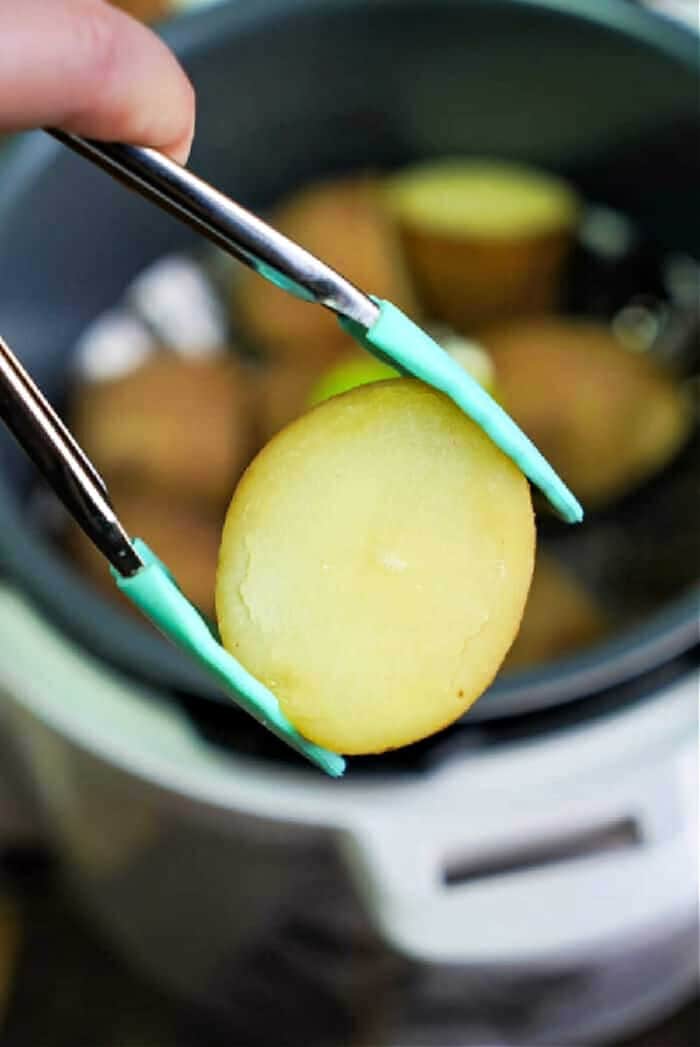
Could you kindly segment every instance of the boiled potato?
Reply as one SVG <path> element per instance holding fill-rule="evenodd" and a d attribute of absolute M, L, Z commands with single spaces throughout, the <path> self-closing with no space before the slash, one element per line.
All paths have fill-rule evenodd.
<path fill-rule="evenodd" d="M 578 198 L 568 184 L 550 175 L 529 168 L 494 161 L 446 160 L 412 167 L 386 180 L 385 200 L 397 224 L 408 267 L 426 313 L 462 332 L 470 333 L 486 323 L 508 316 L 551 311 L 557 303 L 564 264 L 570 249 L 579 214 Z"/>
<path fill-rule="evenodd" d="M 118 516 L 130 537 L 141 537 L 172 572 L 184 594 L 205 615 L 213 617 L 216 569 L 221 531 L 221 519 L 183 502 L 176 497 L 169 497 L 149 491 L 116 486 L 111 489 L 112 499 Z M 76 524 L 71 524 L 67 539 L 68 551 L 90 580 L 107 596 L 122 603 L 126 602 L 113 581 L 104 557 Z"/>
<path fill-rule="evenodd" d="M 204 500 L 224 507 L 237 480 L 254 451 L 253 409 L 252 396 L 245 370 L 233 355 L 202 359 L 183 359 L 163 351 L 147 360 L 143 365 L 119 379 L 89 384 L 77 390 L 71 413 L 71 424 L 76 437 L 109 483 L 123 481 L 191 501 Z"/>
<path fill-rule="evenodd" d="M 524 607 L 533 566 L 535 534 L 529 486 L 520 471 L 449 399 L 418 381 L 399 379 L 365 385 L 324 402 L 284 429 L 260 452 L 242 478 L 229 508 L 222 540 L 216 590 L 217 617 L 224 645 L 278 696 L 285 714 L 309 740 L 347 754 L 379 752 L 417 741 L 456 720 L 490 684 L 514 638 Z"/>
<path fill-rule="evenodd" d="M 510 413 L 586 505 L 598 507 L 625 493 L 662 467 L 684 442 L 692 423 L 690 404 L 680 386 L 652 358 L 624 349 L 607 327 L 595 323 L 551 318 L 521 322 L 482 333 L 482 338 L 495 363 L 499 390 Z"/>
<path fill-rule="evenodd" d="M 607 617 L 599 604 L 575 578 L 552 557 L 539 551 L 537 555 L 532 582 L 520 629 L 502 667 L 505 673 L 545 663 L 590 646 L 600 640 L 608 629 Z"/>
<path fill-rule="evenodd" d="M 393 228 L 383 210 L 377 182 L 370 177 L 352 177 L 308 186 L 282 203 L 269 217 L 272 225 L 310 251 L 367 292 L 389 299 L 402 309 L 415 312 L 415 304 Z M 271 357 L 301 366 L 328 363 L 356 343 L 340 328 L 333 314 L 313 304 L 296 299 L 248 269 L 237 273 L 233 283 L 232 298 L 233 321 L 244 330 L 250 341 L 267 351 Z"/>

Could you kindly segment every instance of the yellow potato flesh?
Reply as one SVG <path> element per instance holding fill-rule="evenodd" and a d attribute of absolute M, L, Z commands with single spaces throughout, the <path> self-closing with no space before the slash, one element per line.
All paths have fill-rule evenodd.
<path fill-rule="evenodd" d="M 347 754 L 378 752 L 415 742 L 457 719 L 482 693 L 494 677 L 515 636 L 525 604 L 533 566 L 535 535 L 529 487 L 521 472 L 447 398 L 416 381 L 397 379 L 360 387 L 325 402 L 287 427 L 257 456 L 239 484 L 227 516 L 220 555 L 215 601 L 223 644 L 276 694 L 286 715 L 309 740 Z"/>
<path fill-rule="evenodd" d="M 579 207 L 577 197 L 567 183 L 544 172 L 523 166 L 494 161 L 462 160 L 457 159 L 415 166 L 389 179 L 386 184 L 386 196 L 390 209 L 403 221 L 448 237 L 481 236 L 510 239 L 520 236 L 531 236 L 571 227 L 576 221 Z"/>

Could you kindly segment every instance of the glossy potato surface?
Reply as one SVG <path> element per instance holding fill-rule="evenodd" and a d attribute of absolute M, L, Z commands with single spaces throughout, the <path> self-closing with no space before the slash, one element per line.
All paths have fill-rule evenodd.
<path fill-rule="evenodd" d="M 312 741 L 347 754 L 378 752 L 409 744 L 455 721 L 482 693 L 494 677 L 517 632 L 532 574 L 535 534 L 529 487 L 521 472 L 446 397 L 416 381 L 396 379 L 363 386 L 324 402 L 287 427 L 262 450 L 240 481 L 227 515 L 220 554 L 216 596 L 217 615 L 223 644 L 277 695 L 288 718 Z"/>

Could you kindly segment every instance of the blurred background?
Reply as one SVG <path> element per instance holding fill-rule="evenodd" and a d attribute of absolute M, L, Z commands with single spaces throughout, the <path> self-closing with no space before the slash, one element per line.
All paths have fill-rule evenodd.
<path fill-rule="evenodd" d="M 213 685 L 129 612 L 88 540 L 66 518 L 10 440 L 0 433 L 0 1041 L 6 1047 L 100 1044 L 106 1047 L 316 1047 L 691 1046 L 698 1037 L 698 854 L 697 847 L 700 315 L 700 96 L 698 3 L 564 0 L 136 0 L 117 5 L 156 25 L 181 56 L 199 92 L 199 125 L 191 167 L 364 286 L 415 314 L 531 435 L 587 506 L 584 526 L 567 530 L 538 505 L 539 554 L 523 625 L 495 683 L 463 720 L 432 739 L 380 758 L 356 758 L 344 783 L 326 782 L 230 706 Z M 319 310 L 294 302 L 36 133 L 0 148 L 0 329 L 51 397 L 107 481 L 121 519 L 155 548 L 205 615 L 210 617 L 221 522 L 235 482 L 260 446 L 311 405 L 354 385 L 388 377 Z"/>

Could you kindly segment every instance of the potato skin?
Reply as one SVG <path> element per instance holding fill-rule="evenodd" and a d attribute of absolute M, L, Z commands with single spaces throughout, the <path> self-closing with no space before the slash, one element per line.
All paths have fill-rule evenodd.
<path fill-rule="evenodd" d="M 255 424 L 259 444 L 262 445 L 306 410 L 309 405 L 309 395 L 318 379 L 319 368 L 296 366 L 290 364 L 271 362 L 257 369 L 254 379 L 255 399 Z"/>
<path fill-rule="evenodd" d="M 428 316 L 450 326 L 462 334 L 472 334 L 483 325 L 521 315 L 536 315 L 553 311 L 558 303 L 566 259 L 572 245 L 580 208 L 578 197 L 565 181 L 530 167 L 492 160 L 446 158 L 410 167 L 387 179 L 384 196 L 399 231 L 403 252 L 420 301 Z"/>
<path fill-rule="evenodd" d="M 282 430 L 256 457 L 238 485 L 226 518 L 217 577 L 217 616 L 223 644 L 277 696 L 285 713 L 307 739 L 345 754 L 381 752 L 424 738 L 457 719 L 492 681 L 518 629 L 532 573 L 535 536 L 530 492 L 524 476 L 449 399 L 419 382 L 400 378 L 365 385 L 325 401 Z"/>
<path fill-rule="evenodd" d="M 692 413 L 684 391 L 664 369 L 649 357 L 626 349 L 607 327 L 590 321 L 544 318 L 486 329 L 480 336 L 495 364 L 498 388 L 507 409 L 589 509 L 601 507 L 628 493 L 666 464 L 686 440 L 692 425 Z"/>
<path fill-rule="evenodd" d="M 190 502 L 202 501 L 216 507 L 225 506 L 241 473 L 255 449 L 252 394 L 244 366 L 233 356 L 189 360 L 162 351 L 128 375 L 114 380 L 84 385 L 76 390 L 70 410 L 71 425 L 79 442 L 110 484 L 126 482 Z"/>
<path fill-rule="evenodd" d="M 455 239 L 432 235 L 428 232 L 405 226 L 401 231 L 401 242 L 425 312 L 463 333 L 470 334 L 486 324 L 516 316 L 544 314 L 554 311 L 559 303 L 563 270 L 571 248 L 572 237 L 569 231 L 550 233 L 526 239 L 498 240 L 475 237 Z"/>
<path fill-rule="evenodd" d="M 268 218 L 275 228 L 299 243 L 367 292 L 389 299 L 401 308 L 415 315 L 416 305 L 394 229 L 384 210 L 377 180 L 369 176 L 354 176 L 309 185 L 281 202 Z M 237 273 L 232 288 L 232 316 L 234 325 L 241 328 L 252 344 L 261 348 L 273 359 L 302 367 L 328 364 L 356 344 L 341 330 L 333 313 L 296 299 L 249 270 Z"/>

